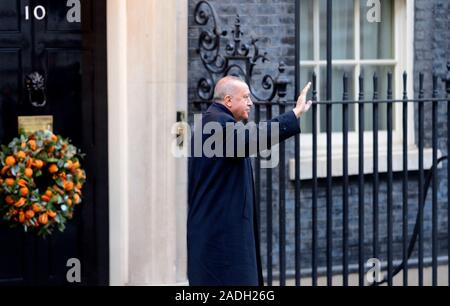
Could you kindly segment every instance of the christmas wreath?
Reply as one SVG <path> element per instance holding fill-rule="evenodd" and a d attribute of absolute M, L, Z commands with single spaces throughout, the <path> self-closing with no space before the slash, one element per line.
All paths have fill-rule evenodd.
<path fill-rule="evenodd" d="M 86 179 L 85 171 L 81 168 L 80 161 L 84 156 L 69 140 L 55 135 L 49 131 L 39 131 L 29 135 L 22 134 L 7 146 L 3 146 L 0 155 L 1 170 L 0 175 L 0 213 L 5 221 L 12 227 L 22 227 L 24 231 L 36 231 L 39 236 L 46 236 L 50 234 L 57 228 L 62 232 L 68 219 L 72 219 L 75 206 L 81 203 L 83 185 Z"/>

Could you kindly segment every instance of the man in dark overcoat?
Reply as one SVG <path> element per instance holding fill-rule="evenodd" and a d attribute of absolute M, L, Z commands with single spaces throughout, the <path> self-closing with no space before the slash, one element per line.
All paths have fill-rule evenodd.
<path fill-rule="evenodd" d="M 213 286 L 263 286 L 263 281 L 259 247 L 259 236 L 257 231 L 256 206 L 252 166 L 250 157 L 259 151 L 264 150 L 300 132 L 299 118 L 309 110 L 312 102 L 305 99 L 311 84 L 309 83 L 302 92 L 294 109 L 282 114 L 263 125 L 249 124 L 238 126 L 240 122 L 248 120 L 252 104 L 250 90 L 246 83 L 237 77 L 227 76 L 218 81 L 214 93 L 214 103 L 201 115 L 200 122 L 196 122 L 191 143 L 191 155 L 189 159 L 188 215 L 187 226 L 188 262 L 188 277 L 190 285 Z"/>

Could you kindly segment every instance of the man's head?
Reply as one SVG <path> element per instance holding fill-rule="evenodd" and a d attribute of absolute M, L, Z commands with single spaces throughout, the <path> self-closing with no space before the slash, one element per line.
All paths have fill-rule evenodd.
<path fill-rule="evenodd" d="M 214 99 L 215 101 L 224 105 L 231 111 L 236 121 L 248 120 L 250 110 L 253 104 L 251 100 L 251 94 L 248 85 L 244 81 L 237 77 L 231 76 L 226 76 L 218 81 L 215 88 L 214 95 Z"/>

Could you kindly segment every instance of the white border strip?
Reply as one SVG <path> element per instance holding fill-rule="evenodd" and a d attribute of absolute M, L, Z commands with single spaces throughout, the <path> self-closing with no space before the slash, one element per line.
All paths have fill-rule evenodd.
<path fill-rule="evenodd" d="M 128 283 L 128 177 L 127 150 L 128 146 L 127 135 L 128 131 L 127 97 L 127 2 L 122 0 L 108 0 L 107 7 L 107 39 L 108 61 L 108 128 L 109 192 L 109 231 L 110 285 L 124 285 Z"/>

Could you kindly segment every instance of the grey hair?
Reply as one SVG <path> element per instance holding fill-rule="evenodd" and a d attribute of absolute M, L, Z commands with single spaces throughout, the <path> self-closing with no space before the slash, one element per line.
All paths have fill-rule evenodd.
<path fill-rule="evenodd" d="M 238 83 L 242 83 L 246 84 L 246 82 L 240 78 L 235 76 L 226 76 L 219 80 L 216 85 L 214 91 L 214 96 L 213 100 L 217 102 L 222 102 L 226 96 L 231 94 L 235 91 L 237 82 Z"/>

